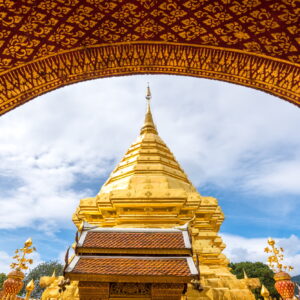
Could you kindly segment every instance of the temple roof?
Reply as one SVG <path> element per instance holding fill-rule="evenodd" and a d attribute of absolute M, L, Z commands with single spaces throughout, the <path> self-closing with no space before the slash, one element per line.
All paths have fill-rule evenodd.
<path fill-rule="evenodd" d="M 173 154 L 167 146 L 159 136 L 153 118 L 150 106 L 151 93 L 148 86 L 146 98 L 148 102 L 145 116 L 145 120 L 140 133 L 137 139 L 129 148 L 124 156 L 111 174 L 106 182 L 101 189 L 99 193 L 104 193 L 120 189 L 127 189 L 134 188 L 144 183 L 153 185 L 158 184 L 164 184 L 165 187 L 172 188 L 182 188 L 187 191 L 194 191 L 195 189 L 185 173 L 175 158 Z"/>
<path fill-rule="evenodd" d="M 142 282 L 174 282 L 187 283 L 194 277 L 198 275 L 198 271 L 192 258 L 191 240 L 188 231 L 188 226 L 166 229 L 150 228 L 96 228 L 85 222 L 79 232 L 80 236 L 75 248 L 75 256 L 67 265 L 65 271 L 65 275 L 72 280 L 88 281 L 92 279 L 93 281 Z"/>
<path fill-rule="evenodd" d="M 150 229 L 132 229 L 126 228 L 110 229 L 99 228 L 86 231 L 83 232 L 77 246 L 78 248 L 111 249 L 190 249 L 191 247 L 187 230 L 183 231 L 174 229 Z M 83 250 L 79 251 L 83 253 Z"/>
<path fill-rule="evenodd" d="M 98 280 L 110 280 L 110 276 L 118 276 L 118 281 L 122 281 L 122 276 L 125 276 L 124 280 L 128 282 L 131 280 L 127 276 L 135 276 L 133 280 L 137 281 L 137 277 L 141 277 L 147 276 L 147 280 L 149 283 L 149 276 L 153 277 L 153 281 L 159 281 L 163 277 L 165 278 L 170 277 L 172 278 L 177 277 L 182 282 L 189 282 L 193 277 L 198 275 L 198 272 L 191 257 L 158 257 L 122 256 L 118 257 L 114 256 L 82 256 L 80 257 L 76 256 L 66 270 L 68 276 L 75 279 L 77 274 L 78 278 L 83 278 L 84 273 L 90 276 L 98 276 Z M 144 281 L 140 278 L 138 278 L 139 282 Z"/>

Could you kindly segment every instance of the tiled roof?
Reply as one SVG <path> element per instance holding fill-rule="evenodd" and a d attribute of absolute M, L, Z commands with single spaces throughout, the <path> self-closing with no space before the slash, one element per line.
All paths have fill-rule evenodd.
<path fill-rule="evenodd" d="M 181 249 L 186 248 L 184 241 L 183 234 L 180 232 L 114 232 L 97 232 L 89 231 L 86 236 L 82 246 L 90 248 L 124 248 L 131 249 L 129 248 L 152 249 Z"/>
<path fill-rule="evenodd" d="M 75 273 L 99 275 L 120 275 L 143 276 L 181 276 L 188 277 L 193 276 L 186 258 L 151 258 L 117 257 L 80 257 L 74 268 L 69 273 Z"/>

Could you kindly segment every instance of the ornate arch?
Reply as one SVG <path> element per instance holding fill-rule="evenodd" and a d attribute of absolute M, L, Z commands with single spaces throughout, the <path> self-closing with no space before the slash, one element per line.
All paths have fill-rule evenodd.
<path fill-rule="evenodd" d="M 203 1 L 193 0 L 132 0 L 128 1 L 116 0 L 4 0 L 0 5 L 1 26 L 0 39 L 0 112 L 2 114 L 43 93 L 71 83 L 96 78 L 121 75 L 150 73 L 155 75 L 160 73 L 203 77 L 231 82 L 262 90 L 289 101 L 300 106 L 300 53 L 299 22 L 300 8 L 298 0 L 207 0 Z"/>

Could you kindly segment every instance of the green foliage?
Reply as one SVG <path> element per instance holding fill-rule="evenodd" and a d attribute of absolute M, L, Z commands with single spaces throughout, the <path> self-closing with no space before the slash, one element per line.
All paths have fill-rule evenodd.
<path fill-rule="evenodd" d="M 276 290 L 274 286 L 275 282 L 274 278 L 273 280 L 274 273 L 267 265 L 260 262 L 253 263 L 251 262 L 242 262 L 238 263 L 232 263 L 228 266 L 232 269 L 231 272 L 236 275 L 238 279 L 240 279 L 244 278 L 244 275 L 243 271 L 245 270 L 246 273 L 249 278 L 259 278 L 262 285 L 263 284 L 269 290 L 270 294 L 270 296 L 279 298 L 279 295 Z M 260 288 L 256 288 L 258 289 L 253 290 L 254 296 L 255 294 L 256 299 L 263 299 L 260 295 Z"/>
<path fill-rule="evenodd" d="M 293 277 L 292 276 L 292 281 L 297 282 L 299 285 L 300 283 L 300 275 L 298 275 Z"/>
<path fill-rule="evenodd" d="M 55 269 L 56 276 L 58 276 L 62 275 L 63 271 L 63 265 L 55 261 L 51 261 L 49 262 L 41 263 L 29 272 L 25 278 L 24 282 L 24 286 L 20 294 L 23 295 L 26 293 L 25 286 L 33 279 L 35 286 L 35 288 L 31 295 L 32 298 L 40 298 L 44 290 L 44 289 L 40 287 L 39 283 L 40 277 L 45 276 L 52 276 L 52 275 Z"/>
<path fill-rule="evenodd" d="M 2 289 L 4 281 L 8 278 L 7 277 L 5 273 L 0 273 L 0 289 Z"/>

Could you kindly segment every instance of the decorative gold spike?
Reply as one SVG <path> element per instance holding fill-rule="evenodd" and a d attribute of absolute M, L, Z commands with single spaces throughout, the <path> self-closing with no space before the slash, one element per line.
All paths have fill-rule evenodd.
<path fill-rule="evenodd" d="M 26 287 L 26 291 L 25 300 L 29 300 L 30 298 L 30 296 L 35 287 L 34 282 L 32 279 L 27 285 Z"/>
<path fill-rule="evenodd" d="M 152 96 L 151 97 L 151 92 L 149 84 L 149 81 L 148 84 L 146 94 L 146 98 L 148 101 L 149 102 L 150 101 Z"/>
<path fill-rule="evenodd" d="M 84 221 L 82 221 L 78 229 L 79 233 L 81 234 L 84 227 Z"/>
<path fill-rule="evenodd" d="M 144 124 L 141 130 L 141 135 L 147 133 L 151 133 L 158 134 L 156 127 L 154 123 L 151 111 L 150 105 L 150 101 L 152 97 L 151 95 L 151 91 L 149 86 L 148 84 L 146 94 L 147 106 L 147 110 L 146 112 Z"/>
<path fill-rule="evenodd" d="M 270 294 L 267 288 L 263 285 L 262 284 L 261 292 L 262 293 L 260 293 L 263 298 L 264 296 L 264 300 L 268 300 L 270 295 Z"/>
<path fill-rule="evenodd" d="M 35 287 L 33 279 L 27 284 L 26 288 L 27 292 L 28 290 L 32 291 Z"/>
<path fill-rule="evenodd" d="M 244 279 L 248 279 L 247 273 L 246 273 L 245 269 L 243 269 Z"/>

